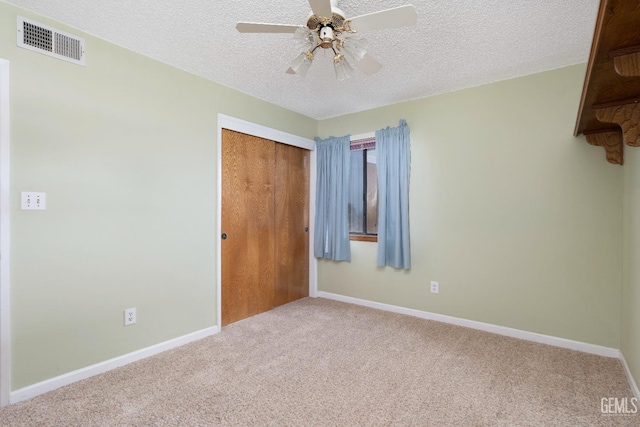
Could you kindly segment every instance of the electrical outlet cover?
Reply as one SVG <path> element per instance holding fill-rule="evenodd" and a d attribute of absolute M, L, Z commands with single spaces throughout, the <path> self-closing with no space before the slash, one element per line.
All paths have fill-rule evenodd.
<path fill-rule="evenodd" d="M 125 309 L 124 314 L 124 325 L 126 326 L 130 325 L 135 324 L 137 320 L 136 317 L 136 308 L 132 308 L 128 309 Z"/>

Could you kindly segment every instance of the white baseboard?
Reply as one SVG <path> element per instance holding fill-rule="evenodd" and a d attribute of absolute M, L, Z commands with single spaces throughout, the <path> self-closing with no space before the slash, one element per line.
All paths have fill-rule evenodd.
<path fill-rule="evenodd" d="M 636 398 L 640 399 L 640 391 L 636 382 L 627 363 L 623 352 L 621 350 L 620 352 L 620 360 L 622 364 L 629 383 L 632 390 Z"/>
<path fill-rule="evenodd" d="M 339 301 L 397 313 L 440 322 L 461 326 L 525 340 L 593 354 L 613 358 L 618 358 L 620 354 L 620 350 L 612 348 L 576 341 L 526 331 L 512 328 L 439 314 L 382 303 L 320 291 L 318 297 Z"/>
<path fill-rule="evenodd" d="M 125 365 L 160 353 L 221 332 L 219 325 L 208 328 L 185 335 L 157 344 L 99 363 L 83 368 L 19 389 L 10 393 L 10 404 L 17 403 L 70 384 L 114 369 Z"/>

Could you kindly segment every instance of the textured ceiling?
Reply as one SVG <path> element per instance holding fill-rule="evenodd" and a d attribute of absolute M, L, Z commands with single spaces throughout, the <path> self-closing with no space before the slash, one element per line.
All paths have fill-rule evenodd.
<path fill-rule="evenodd" d="M 11 0 L 10 3 L 70 25 L 88 33 L 213 81 L 316 119 L 322 119 L 556 68 L 587 61 L 598 8 L 599 0 L 397 0 L 339 1 L 338 6 L 350 17 L 413 3 L 418 13 L 418 26 L 365 33 L 369 43 L 368 53 L 383 64 L 382 71 L 369 77 L 358 70 L 350 79 L 340 82 L 336 80 L 330 55 L 318 54 L 305 79 L 284 73 L 296 54 L 291 34 L 239 34 L 234 27 L 237 21 L 281 23 L 305 25 L 310 9 L 306 0 L 237 1 L 185 0 L 105 0 L 89 2 L 85 0 L 46 1 L 36 0 Z M 87 51 L 87 61 L 90 65 L 91 52 Z"/>

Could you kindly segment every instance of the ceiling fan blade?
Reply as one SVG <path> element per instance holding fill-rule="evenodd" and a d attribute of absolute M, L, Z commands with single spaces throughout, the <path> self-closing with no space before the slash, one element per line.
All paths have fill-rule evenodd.
<path fill-rule="evenodd" d="M 349 19 L 351 28 L 358 32 L 404 27 L 405 26 L 414 26 L 417 22 L 417 14 L 413 5 L 406 5 L 399 7 L 359 16 Z"/>
<path fill-rule="evenodd" d="M 309 4 L 312 10 L 313 14 L 324 17 L 331 17 L 332 15 L 331 4 L 331 0 L 309 0 Z"/>
<path fill-rule="evenodd" d="M 381 64 L 369 55 L 365 54 L 363 58 L 355 63 L 355 64 L 361 71 L 367 75 L 371 75 L 376 73 L 382 68 L 382 64 Z"/>
<path fill-rule="evenodd" d="M 302 27 L 298 25 L 276 24 L 262 23 L 240 22 L 237 22 L 236 28 L 239 32 L 244 33 L 294 33 L 298 28 Z"/>

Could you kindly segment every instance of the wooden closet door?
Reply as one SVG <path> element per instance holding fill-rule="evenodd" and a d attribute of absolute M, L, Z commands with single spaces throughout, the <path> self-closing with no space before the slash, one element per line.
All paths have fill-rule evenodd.
<path fill-rule="evenodd" d="M 260 138 L 223 129 L 222 136 L 222 233 L 226 234 L 226 240 L 223 234 L 221 258 L 221 288 L 222 326 L 274 308 L 275 250 L 275 227 L 274 214 L 275 192 L 275 142 Z"/>
<path fill-rule="evenodd" d="M 276 144 L 276 170 L 275 177 L 276 181 L 275 202 L 275 250 L 276 256 L 275 279 L 275 306 L 281 305 L 305 297 L 309 295 L 309 184 L 310 158 L 309 151 L 292 146 L 281 144 Z"/>

